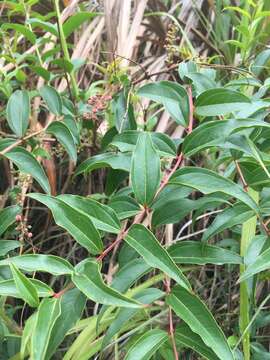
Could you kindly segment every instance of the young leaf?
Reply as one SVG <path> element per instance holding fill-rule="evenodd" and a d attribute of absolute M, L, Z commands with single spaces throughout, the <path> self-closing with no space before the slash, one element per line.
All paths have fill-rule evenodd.
<path fill-rule="evenodd" d="M 256 260 L 248 266 L 241 276 L 239 280 L 241 282 L 249 278 L 254 275 L 259 273 L 270 268 L 270 248 L 269 248 L 256 257 Z"/>
<path fill-rule="evenodd" d="M 58 116 L 62 114 L 62 101 L 60 96 L 57 91 L 53 88 L 47 85 L 44 85 L 43 87 L 39 89 L 39 92 L 41 96 L 46 103 L 46 104 L 48 107 L 49 111 Z"/>
<path fill-rule="evenodd" d="M 196 101 L 195 105 L 196 113 L 202 116 L 212 116 L 225 115 L 232 112 L 241 110 L 245 108 L 250 103 L 250 99 L 246 96 L 241 93 L 232 90 L 221 88 L 217 88 L 213 89 L 207 90 L 200 94 Z"/>
<path fill-rule="evenodd" d="M 57 138 L 57 139 L 63 146 L 66 150 L 72 160 L 76 163 L 77 159 L 77 151 L 73 136 L 68 127 L 62 122 L 58 121 L 55 121 L 50 124 L 46 130 L 47 133 L 51 134 Z"/>
<path fill-rule="evenodd" d="M 204 303 L 196 296 L 182 287 L 176 286 L 167 298 L 167 304 L 171 306 L 177 315 L 190 327 L 192 331 L 199 335 L 206 345 L 217 355 L 220 360 L 234 360 L 234 357 L 227 341 L 222 331 L 209 311 Z"/>
<path fill-rule="evenodd" d="M 186 347 L 190 348 L 204 358 L 210 360 L 217 360 L 219 359 L 213 351 L 207 346 L 204 343 L 198 335 L 190 329 L 191 328 L 184 323 L 183 323 L 179 325 L 178 325 L 175 331 L 175 338 L 176 342 Z"/>
<path fill-rule="evenodd" d="M 36 37 L 34 33 L 27 27 L 25 25 L 12 23 L 4 23 L 1 27 L 1 29 L 6 30 L 11 29 L 16 31 L 20 33 L 28 40 L 34 45 L 35 45 L 36 41 Z"/>
<path fill-rule="evenodd" d="M 30 100 L 28 92 L 23 90 L 16 90 L 9 99 L 6 110 L 7 118 L 8 123 L 11 129 L 18 137 L 22 137 L 25 133 L 28 127 L 29 122 L 30 110 Z"/>
<path fill-rule="evenodd" d="M 61 200 L 57 198 L 41 194 L 36 193 L 28 195 L 28 196 L 42 203 L 48 207 L 51 211 L 55 220 L 56 224 L 68 231 L 80 245 L 86 248 L 90 253 L 97 254 L 101 252 L 103 248 L 103 245 L 99 233 L 93 224 L 90 218 L 81 211 L 78 211 L 78 209 L 72 207 Z"/>
<path fill-rule="evenodd" d="M 118 234 L 121 228 L 120 223 L 117 216 L 114 211 L 108 206 L 101 204 L 98 202 L 89 198 L 87 198 L 75 195 L 70 195 L 66 194 L 58 196 L 58 198 L 67 204 L 90 217 L 91 220 L 96 228 L 104 231 Z"/>
<path fill-rule="evenodd" d="M 5 153 L 5 156 L 15 164 L 21 172 L 31 175 L 40 185 L 46 193 L 50 193 L 50 185 L 44 170 L 40 164 L 33 155 L 22 147 L 17 147 Z"/>
<path fill-rule="evenodd" d="M 110 153 L 108 152 L 91 157 L 79 165 L 75 172 L 74 176 L 76 176 L 83 173 L 88 173 L 96 169 L 107 167 L 111 167 L 113 169 L 117 169 L 129 172 L 130 170 L 131 154 L 123 153 L 124 154 L 118 153 Z"/>
<path fill-rule="evenodd" d="M 184 185 L 195 189 L 205 194 L 209 194 L 219 192 L 229 195 L 236 198 L 241 201 L 257 213 L 259 213 L 259 209 L 257 205 L 251 197 L 244 191 L 240 185 L 236 184 L 232 181 L 218 174 L 213 171 L 207 169 L 191 167 L 185 167 L 178 170 L 171 178 L 169 183 L 173 184 Z"/>
<path fill-rule="evenodd" d="M 163 330 L 157 329 L 151 329 L 142 335 L 134 344 L 129 350 L 126 355 L 124 359 L 125 360 L 149 360 L 168 338 L 168 333 Z"/>
<path fill-rule="evenodd" d="M 31 358 L 39 360 L 45 360 L 49 342 L 50 340 L 53 327 L 57 319 L 61 313 L 60 299 L 53 298 L 49 299 L 43 299 L 38 309 L 37 315 L 33 332 L 31 340 Z"/>
<path fill-rule="evenodd" d="M 135 150 L 132 157 L 131 172 L 131 181 L 133 190 L 136 198 L 139 203 L 143 205 L 149 205 L 152 201 L 160 184 L 160 179 L 161 175 L 160 168 L 160 159 L 154 147 L 149 133 L 141 133 L 137 141 Z"/>
<path fill-rule="evenodd" d="M 75 267 L 75 271 L 72 276 L 72 280 L 78 289 L 83 292 L 86 296 L 97 303 L 109 305 L 128 307 L 136 308 L 141 306 L 140 304 L 133 300 L 121 294 L 117 291 L 111 288 L 104 283 L 100 271 L 100 266 L 95 260 L 91 259 L 86 259 L 80 263 Z"/>
<path fill-rule="evenodd" d="M 22 294 L 18 289 L 16 286 L 15 282 L 12 278 L 11 280 L 6 280 L 0 281 L 0 295 L 3 296 L 9 296 L 17 298 L 23 298 Z M 34 286 L 38 295 L 38 297 L 50 297 L 53 295 L 54 291 L 47 285 L 38 280 L 29 278 L 30 283 Z"/>
<path fill-rule="evenodd" d="M 178 264 L 196 264 L 200 265 L 209 264 L 223 265 L 224 264 L 242 264 L 243 262 L 242 257 L 236 253 L 213 245 L 203 244 L 199 241 L 179 241 L 168 248 L 168 252 L 174 261 Z"/>
<path fill-rule="evenodd" d="M 125 241 L 139 253 L 144 259 L 146 263 L 155 268 L 158 268 L 181 285 L 187 289 L 190 289 L 190 285 L 188 281 L 181 271 L 176 265 L 168 253 L 161 245 L 152 233 L 144 226 L 139 224 L 134 224 L 130 229 L 127 236 L 125 237 Z"/>
<path fill-rule="evenodd" d="M 36 312 L 30 316 L 26 321 L 24 327 L 21 341 L 20 354 L 20 359 L 22 359 L 26 358 L 30 351 L 29 352 L 28 346 L 30 349 L 31 335 L 32 337 L 33 328 L 35 327 L 37 316 L 37 312 Z"/>
<path fill-rule="evenodd" d="M 35 287 L 27 277 L 21 272 L 19 270 L 15 265 L 11 263 L 10 266 L 14 281 L 17 289 L 21 296 L 24 301 L 28 303 L 31 307 L 37 307 L 39 304 L 38 294 L 36 289 Z"/>
<path fill-rule="evenodd" d="M 161 82 L 150 83 L 143 86 L 138 90 L 137 95 L 141 96 L 162 104 L 176 122 L 181 125 L 185 127 L 188 123 L 189 111 L 189 103 L 187 93 L 184 87 L 176 83 L 169 81 L 159 81 Z"/>
<path fill-rule="evenodd" d="M 22 210 L 20 206 L 16 205 L 12 206 L 10 206 L 0 210 L 0 235 L 1 235 L 5 232 L 8 227 L 16 221 L 16 215 L 20 214 Z"/>
<path fill-rule="evenodd" d="M 20 269 L 29 272 L 33 272 L 37 271 L 46 272 L 50 273 L 54 275 L 64 275 L 73 273 L 73 268 L 71 264 L 66 260 L 56 256 L 51 255 L 35 254 L 31 254 L 29 255 L 22 255 L 14 257 L 7 258 L 0 261 L 0 266 L 4 266 L 8 265 L 13 264 Z"/>

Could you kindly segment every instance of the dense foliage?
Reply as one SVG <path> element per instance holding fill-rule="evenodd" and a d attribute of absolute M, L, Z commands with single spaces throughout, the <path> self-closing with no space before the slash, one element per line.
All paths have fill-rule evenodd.
<path fill-rule="evenodd" d="M 269 360 L 269 343 L 270 193 L 270 176 L 269 69 L 270 51 L 268 44 L 270 5 L 263 1 L 241 1 L 232 5 L 228 0 L 188 5 L 173 1 L 136 1 L 72 2 L 54 0 L 53 4 L 37 0 L 1 1 L 1 19 L 0 147 L 0 206 L 0 359 L 64 360 L 109 359 L 143 360 L 152 359 Z M 186 23 L 194 16 L 194 28 Z"/>

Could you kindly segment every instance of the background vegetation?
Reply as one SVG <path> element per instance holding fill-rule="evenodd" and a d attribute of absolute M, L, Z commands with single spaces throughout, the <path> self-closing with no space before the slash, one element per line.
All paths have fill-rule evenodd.
<path fill-rule="evenodd" d="M 269 234 L 269 186 L 270 172 L 269 145 L 269 66 L 270 2 L 261 0 L 226 1 L 128 0 L 78 1 L 0 0 L 0 78 L 0 355 L 0 359 L 129 359 L 240 359 L 269 360 L 269 270 L 270 265 Z"/>

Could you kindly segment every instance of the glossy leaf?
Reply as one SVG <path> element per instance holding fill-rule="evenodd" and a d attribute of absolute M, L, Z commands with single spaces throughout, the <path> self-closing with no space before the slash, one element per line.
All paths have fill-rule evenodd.
<path fill-rule="evenodd" d="M 15 164 L 22 173 L 28 174 L 32 176 L 40 185 L 45 192 L 50 194 L 50 185 L 44 170 L 40 164 L 32 154 L 28 151 L 21 147 L 16 147 L 6 153 L 5 156 Z"/>
<path fill-rule="evenodd" d="M 139 203 L 143 205 L 149 205 L 152 201 L 160 184 L 161 173 L 160 172 L 160 160 L 158 155 L 153 145 L 150 135 L 147 133 L 141 133 L 137 141 L 135 150 L 132 157 L 131 174 L 131 181 L 133 190 L 136 198 Z"/>
<path fill-rule="evenodd" d="M 151 132 L 150 134 L 153 144 L 160 156 L 176 156 L 176 146 L 174 142 L 170 138 L 170 137 L 165 134 L 156 132 Z M 122 152 L 134 151 L 140 132 L 133 130 L 129 130 L 116 135 L 110 144 L 115 146 Z"/>
<path fill-rule="evenodd" d="M 270 248 L 269 248 L 256 257 L 256 260 L 248 266 L 244 272 L 242 274 L 239 281 L 241 282 L 261 272 L 269 269 L 270 267 Z"/>
<path fill-rule="evenodd" d="M 185 167 L 175 172 L 175 173 L 171 178 L 169 183 L 173 184 L 184 185 L 195 189 L 205 194 L 209 194 L 219 192 L 229 195 L 236 198 L 241 201 L 257 213 L 260 213 L 257 205 L 251 197 L 243 190 L 241 186 L 226 178 L 218 174 L 213 171 L 207 169 L 191 167 Z"/>
<path fill-rule="evenodd" d="M 128 307 L 136 308 L 141 306 L 137 302 L 121 294 L 117 291 L 111 288 L 105 284 L 102 278 L 100 271 L 100 266 L 95 260 L 91 259 L 86 259 L 80 263 L 75 267 L 75 271 L 72 276 L 72 280 L 78 289 L 84 293 L 88 298 L 98 303 L 109 305 Z"/>
<path fill-rule="evenodd" d="M 38 294 L 36 289 L 35 287 L 27 277 L 13 264 L 10 265 L 10 266 L 13 277 L 15 284 L 15 285 L 23 300 L 28 303 L 31 307 L 37 307 L 39 304 Z"/>
<path fill-rule="evenodd" d="M 22 137 L 25 133 L 28 127 L 30 114 L 30 100 L 28 92 L 24 90 L 16 90 L 11 96 L 8 101 L 6 110 L 7 118 L 8 123 L 11 129 L 18 137 Z"/>
<path fill-rule="evenodd" d="M 17 298 L 23 298 L 22 294 L 18 289 L 16 286 L 15 281 L 12 279 L 8 280 L 6 280 L 0 281 L 0 295 L 3 296 L 9 296 Z M 48 297 L 53 296 L 54 292 L 49 286 L 42 282 L 36 279 L 33 279 L 29 278 L 30 283 L 34 286 L 38 295 L 38 297 Z"/>
<path fill-rule="evenodd" d="M 218 360 L 219 358 L 209 347 L 205 345 L 201 338 L 194 332 L 185 323 L 181 323 L 183 324 L 178 325 L 175 331 L 175 341 L 185 347 L 190 348 L 204 358 L 208 360 Z"/>
<path fill-rule="evenodd" d="M 31 254 L 29 255 L 22 255 L 14 257 L 7 258 L 0 261 L 0 266 L 4 266 L 8 265 L 13 264 L 20 269 L 24 270 L 28 272 L 33 272 L 37 271 L 46 272 L 50 273 L 54 275 L 64 275 L 73 273 L 73 268 L 71 264 L 66 260 L 56 256 L 51 255 L 37 254 Z"/>
<path fill-rule="evenodd" d="M 114 233 L 118 234 L 121 228 L 120 223 L 113 209 L 108 206 L 101 204 L 98 202 L 89 198 L 79 196 L 75 195 L 68 195 L 66 194 L 58 196 L 58 200 L 59 199 L 69 205 L 75 209 L 82 212 L 86 215 L 89 216 L 95 227 L 103 231 Z"/>
<path fill-rule="evenodd" d="M 246 107 L 250 103 L 250 99 L 246 96 L 241 93 L 232 90 L 221 88 L 217 88 L 213 89 L 207 90 L 200 94 L 195 103 L 195 107 L 197 115 L 206 116 L 212 116 L 225 115 L 232 112 L 239 111 Z"/>
<path fill-rule="evenodd" d="M 210 238 L 224 230 L 228 228 L 231 228 L 236 225 L 242 224 L 249 219 L 254 216 L 254 213 L 249 207 L 242 203 L 237 203 L 230 208 L 225 209 L 224 211 L 216 216 L 215 219 L 203 234 L 202 241 L 206 241 Z"/>
<path fill-rule="evenodd" d="M 134 216 L 139 213 L 141 209 L 139 205 L 134 199 L 129 196 L 125 195 L 117 195 L 113 197 L 109 203 L 109 205 L 115 212 L 120 220 L 130 217 Z"/>
<path fill-rule="evenodd" d="M 57 138 L 57 139 L 62 145 L 66 150 L 72 160 L 76 163 L 77 159 L 77 151 L 73 136 L 68 127 L 62 122 L 58 121 L 55 121 L 50 124 L 46 130 L 47 133 L 51 134 Z"/>
<path fill-rule="evenodd" d="M 179 241 L 168 248 L 168 252 L 176 264 L 196 264 L 200 265 L 211 264 L 221 265 L 226 264 L 242 264 L 243 262 L 241 256 L 234 252 L 213 245 L 203 244 L 199 241 Z"/>
<path fill-rule="evenodd" d="M 143 86 L 138 90 L 137 95 L 141 96 L 162 104 L 176 122 L 184 127 L 188 123 L 189 105 L 187 93 L 184 87 L 176 83 L 168 81 L 160 81 L 153 83 L 149 83 Z"/>
<path fill-rule="evenodd" d="M 79 165 L 75 173 L 75 177 L 76 176 L 83 173 L 85 174 L 97 169 L 102 168 L 111 167 L 112 169 L 116 169 L 123 170 L 128 172 L 130 171 L 131 155 L 132 154 L 110 153 L 108 152 L 91 157 Z"/>
<path fill-rule="evenodd" d="M 188 156 L 193 155 L 200 151 L 213 147 L 218 147 L 222 146 L 225 142 L 229 135 L 237 131 L 240 131 L 244 129 L 265 128 L 269 128 L 270 126 L 267 122 L 248 119 L 231 119 L 227 120 L 210 121 L 202 124 L 193 130 L 191 134 L 187 135 L 183 143 L 183 152 Z"/>
<path fill-rule="evenodd" d="M 48 347 L 46 354 L 46 360 L 51 359 L 56 350 L 64 339 L 67 333 L 77 322 L 80 318 L 84 309 L 86 300 L 85 296 L 77 289 L 71 289 L 62 295 L 60 303 L 61 313 L 55 322 L 52 329 Z"/>
<path fill-rule="evenodd" d="M 62 101 L 60 96 L 57 91 L 53 88 L 47 85 L 44 85 L 43 87 L 39 89 L 39 92 L 41 96 L 45 102 L 49 110 L 49 111 L 58 116 L 62 114 Z"/>
<path fill-rule="evenodd" d="M 97 13 L 85 11 L 86 12 L 79 12 L 71 16 L 67 19 L 63 25 L 63 30 L 66 38 L 70 36 L 73 32 L 74 30 L 79 28 L 80 24 L 81 25 L 88 20 L 90 20 L 94 17 L 98 15 Z"/>
<path fill-rule="evenodd" d="M 206 345 L 211 348 L 213 352 L 217 355 L 220 360 L 234 360 L 234 357 L 226 339 L 222 331 L 216 322 L 213 316 L 202 301 L 195 295 L 180 286 L 176 286 L 167 298 L 167 304 L 171 306 L 175 312 L 191 329 L 194 333 L 198 334 Z"/>
<path fill-rule="evenodd" d="M 57 319 L 61 314 L 60 299 L 54 298 L 49 299 L 47 298 L 42 301 L 38 309 L 38 310 L 31 340 L 31 358 L 38 360 L 45 360 L 49 342 L 51 337 L 53 327 Z"/>
<path fill-rule="evenodd" d="M 0 235 L 1 235 L 5 232 L 8 227 L 16 221 L 16 215 L 20 214 L 22 210 L 21 211 L 21 207 L 17 205 L 13 205 L 0 210 Z M 0 255 L 1 253 L 2 247 L 0 247 Z M 6 243 L 2 243 L 4 247 L 4 245 Z"/>
<path fill-rule="evenodd" d="M 11 240 L 0 240 L 0 256 L 4 256 L 9 252 L 21 246 L 21 243 L 19 241 Z"/>
<path fill-rule="evenodd" d="M 140 311 L 143 311 L 139 309 L 127 308 L 121 308 L 118 312 L 114 320 L 108 329 L 105 336 L 103 340 L 102 346 L 105 347 L 116 334 Z M 153 288 L 149 288 L 142 291 L 133 297 L 139 302 L 145 304 L 150 304 L 164 296 L 164 292 L 163 292 L 158 289 Z"/>
<path fill-rule="evenodd" d="M 161 346 L 168 338 L 168 333 L 163 330 L 157 329 L 151 329 L 143 334 L 134 344 L 129 350 L 126 355 L 124 359 L 125 360 L 147 360 L 151 358 L 151 357 Z"/>
<path fill-rule="evenodd" d="M 68 205 L 63 201 L 57 198 L 41 194 L 36 193 L 28 195 L 28 196 L 42 203 L 48 207 L 51 211 L 55 220 L 56 224 L 68 231 L 80 245 L 86 248 L 90 252 L 97 254 L 101 252 L 103 247 L 101 239 L 99 234 L 94 225 L 89 217 L 82 212 Z"/>
<path fill-rule="evenodd" d="M 145 227 L 143 225 L 135 224 L 130 229 L 127 236 L 125 237 L 125 241 L 132 247 L 142 256 L 146 263 L 155 268 L 158 268 L 185 288 L 190 289 L 190 286 L 188 281 L 174 262 L 168 253 L 161 245 L 152 233 Z"/>

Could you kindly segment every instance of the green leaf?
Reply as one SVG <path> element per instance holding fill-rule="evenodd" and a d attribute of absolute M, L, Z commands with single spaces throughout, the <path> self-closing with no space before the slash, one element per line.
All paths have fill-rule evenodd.
<path fill-rule="evenodd" d="M 188 156 L 193 155 L 200 151 L 213 147 L 219 147 L 223 145 L 232 133 L 246 129 L 263 128 L 268 128 L 270 127 L 269 123 L 263 121 L 259 121 L 248 119 L 230 119 L 228 120 L 217 120 L 204 123 L 200 125 L 189 134 L 185 138 L 183 145 L 183 152 Z"/>
<path fill-rule="evenodd" d="M 86 215 L 89 216 L 95 227 L 103 231 L 117 234 L 120 232 L 121 226 L 118 218 L 113 209 L 94 200 L 76 195 L 70 195 L 67 194 L 56 197 L 61 200 L 75 209 L 82 212 Z"/>
<path fill-rule="evenodd" d="M 79 28 L 82 24 L 88 20 L 90 20 L 94 17 L 98 15 L 98 13 L 92 12 L 79 12 L 71 16 L 67 19 L 63 25 L 63 29 L 65 37 L 67 38 L 72 34 L 74 30 Z"/>
<path fill-rule="evenodd" d="M 270 248 L 269 248 L 257 256 L 255 261 L 249 265 L 240 277 L 239 281 L 241 282 L 251 277 L 252 276 L 270 268 Z"/>
<path fill-rule="evenodd" d="M 226 264 L 243 264 L 242 257 L 236 253 L 213 245 L 203 244 L 199 241 L 179 241 L 168 248 L 168 253 L 177 264 L 196 264 L 200 265 L 211 264 L 221 265 Z"/>
<path fill-rule="evenodd" d="M 75 172 L 74 176 L 76 176 L 83 173 L 88 173 L 96 169 L 107 167 L 111 167 L 112 169 L 116 169 L 123 170 L 129 172 L 130 170 L 131 154 L 127 154 L 108 152 L 109 153 L 105 153 L 94 156 L 86 160 L 78 166 L 77 170 Z"/>
<path fill-rule="evenodd" d="M 32 307 L 37 307 L 39 304 L 39 300 L 37 291 L 35 287 L 29 279 L 21 272 L 19 270 L 15 265 L 11 263 L 10 266 L 14 281 L 17 289 L 20 294 L 22 299 Z"/>
<path fill-rule="evenodd" d="M 74 141 L 75 144 L 78 145 L 80 144 L 80 135 L 79 131 L 78 126 L 73 116 L 69 115 L 65 115 L 63 121 L 66 126 L 67 126 L 73 137 Z"/>
<path fill-rule="evenodd" d="M 18 289 L 13 279 L 9 279 L 9 280 L 0 281 L 0 295 L 3 296 L 9 296 L 17 298 L 23 298 L 22 294 Z M 38 295 L 38 297 L 51 297 L 54 293 L 54 291 L 47 285 L 38 280 L 29 278 L 29 281 L 35 289 Z"/>
<path fill-rule="evenodd" d="M 175 173 L 171 178 L 169 183 L 173 184 L 184 185 L 195 189 L 205 194 L 211 194 L 216 192 L 220 192 L 231 196 L 236 198 L 241 201 L 257 213 L 260 213 L 257 205 L 251 197 L 243 190 L 241 186 L 226 178 L 210 170 L 201 168 L 189 167 L 184 167 L 175 172 Z"/>
<path fill-rule="evenodd" d="M 175 337 L 176 343 L 178 343 L 185 347 L 190 348 L 201 356 L 202 356 L 206 359 L 211 360 L 217 360 L 219 359 L 213 351 L 207 346 L 204 343 L 198 335 L 190 329 L 191 328 L 184 323 L 183 323 L 179 325 L 178 325 L 175 331 Z"/>
<path fill-rule="evenodd" d="M 49 299 L 47 298 L 42 301 L 38 309 L 37 315 L 33 332 L 31 340 L 31 358 L 38 360 L 45 360 L 49 342 L 50 340 L 53 327 L 56 321 L 61 314 L 60 299 L 53 298 Z"/>
<path fill-rule="evenodd" d="M 134 130 L 128 130 L 116 135 L 110 145 L 116 146 L 121 152 L 134 151 L 138 138 L 141 132 Z M 176 146 L 174 142 L 170 138 L 170 137 L 162 133 L 152 132 L 150 133 L 152 140 L 153 144 L 160 156 L 176 156 Z"/>
<path fill-rule="evenodd" d="M 181 192 L 178 196 L 177 192 L 173 192 L 173 193 L 164 198 L 153 206 L 154 211 L 152 217 L 152 222 L 153 226 L 158 226 L 164 224 L 176 223 L 183 219 L 184 217 L 192 211 L 202 208 L 208 205 L 210 207 L 216 206 L 226 201 L 223 196 L 205 196 L 196 200 L 192 200 L 185 198 L 181 197 Z"/>
<path fill-rule="evenodd" d="M 9 252 L 21 246 L 21 243 L 19 241 L 11 240 L 0 240 L 0 256 L 4 256 Z"/>
<path fill-rule="evenodd" d="M 192 331 L 199 335 L 207 346 L 222 360 L 234 360 L 233 355 L 226 339 L 222 331 L 216 322 L 213 316 L 209 311 L 204 303 L 196 296 L 182 287 L 176 286 L 167 298 L 167 304 L 172 307 L 176 314 L 190 327 Z"/>
<path fill-rule="evenodd" d="M 98 254 L 103 250 L 103 245 L 99 233 L 92 222 L 89 216 L 80 211 L 76 208 L 74 208 L 58 198 L 36 193 L 27 195 L 30 197 L 42 203 L 48 207 L 51 211 L 55 221 L 57 225 L 63 228 L 69 232 L 72 236 L 80 245 L 84 247 L 90 252 L 94 254 Z"/>
<path fill-rule="evenodd" d="M 270 58 L 270 49 L 265 49 L 267 50 L 264 50 L 257 55 L 254 61 L 251 66 L 251 71 L 257 76 L 259 76 L 261 72 L 265 69 L 267 69 L 267 63 L 269 62 Z"/>
<path fill-rule="evenodd" d="M 115 126 L 119 133 L 120 133 L 125 130 L 129 130 L 136 129 L 137 127 L 136 120 L 135 120 L 133 107 L 131 103 L 128 103 L 128 95 L 126 95 L 126 91 L 122 90 L 113 100 L 112 105 L 112 109 L 114 116 L 115 121 Z"/>
<path fill-rule="evenodd" d="M 21 172 L 31 175 L 40 185 L 46 193 L 50 193 L 50 185 L 44 170 L 40 164 L 33 155 L 22 147 L 17 147 L 5 153 L 5 156 L 15 164 Z"/>
<path fill-rule="evenodd" d="M 63 146 L 66 150 L 72 160 L 76 163 L 77 159 L 77 151 L 73 136 L 71 132 L 65 123 L 59 121 L 55 121 L 50 124 L 46 130 L 47 133 L 51 134 L 57 138 L 57 139 Z"/>
<path fill-rule="evenodd" d="M 4 23 L 1 27 L 4 31 L 11 29 L 16 31 L 20 33 L 28 40 L 34 45 L 35 45 L 36 41 L 36 37 L 34 33 L 28 28 L 25 26 L 21 24 Z"/>
<path fill-rule="evenodd" d="M 75 288 L 70 290 L 62 295 L 60 305 L 61 309 L 61 313 L 54 324 L 52 329 L 48 347 L 46 355 L 46 360 L 51 359 L 56 350 L 62 342 L 64 340 L 65 336 L 70 329 L 75 326 L 77 322 L 80 318 L 84 309 L 86 301 L 85 297 L 79 290 Z"/>
<path fill-rule="evenodd" d="M 132 157 L 131 172 L 131 181 L 133 190 L 136 198 L 139 203 L 143 205 L 149 205 L 152 201 L 160 184 L 161 175 L 160 166 L 160 159 L 154 147 L 149 133 L 141 133 L 137 141 L 135 150 Z"/>
<path fill-rule="evenodd" d="M 30 254 L 28 255 L 24 255 L 13 257 L 7 258 L 0 261 L 0 266 L 4 266 L 8 265 L 13 264 L 20 269 L 29 272 L 33 272 L 37 271 L 46 272 L 50 273 L 54 275 L 64 275 L 73 273 L 73 268 L 71 264 L 66 260 L 56 256 L 51 255 L 35 254 Z"/>
<path fill-rule="evenodd" d="M 8 227 L 16 221 L 16 215 L 20 214 L 22 210 L 20 206 L 16 205 L 12 206 L 10 206 L 0 210 L 0 235 L 1 235 L 5 232 Z M 0 253 L 1 255 L 1 251 L 0 249 Z M 3 243 L 2 243 L 3 245 L 5 244 Z"/>
<path fill-rule="evenodd" d="M 92 259 L 86 259 L 80 263 L 75 267 L 75 271 L 72 276 L 72 280 L 78 289 L 83 292 L 86 296 L 95 302 L 107 305 L 110 305 L 136 308 L 140 306 L 140 304 L 133 300 L 121 294 L 117 291 L 111 288 L 105 284 L 102 278 L 100 271 L 100 264 L 96 261 Z"/>
<path fill-rule="evenodd" d="M 144 226 L 139 224 L 135 224 L 129 229 L 128 234 L 125 238 L 125 241 L 139 253 L 143 258 L 147 264 L 162 271 L 177 282 L 182 286 L 190 290 L 190 285 L 188 281 L 181 271 L 174 262 L 168 253 L 161 245 L 152 233 Z"/>
<path fill-rule="evenodd" d="M 125 195 L 116 195 L 110 200 L 109 205 L 115 212 L 120 220 L 128 218 L 134 216 L 140 212 L 141 210 L 140 206 L 138 204 L 134 199 L 129 196 Z"/>
<path fill-rule="evenodd" d="M 212 116 L 225 115 L 232 112 L 241 110 L 245 108 L 250 103 L 250 99 L 244 95 L 238 92 L 232 90 L 221 88 L 217 88 L 213 89 L 207 90 L 200 94 L 195 103 L 195 107 L 197 115 L 206 116 Z"/>
<path fill-rule="evenodd" d="M 109 344 L 110 340 L 125 326 L 138 312 L 142 311 L 141 309 L 125 308 L 121 308 L 118 312 L 115 318 L 108 329 L 104 338 L 103 339 L 102 348 Z M 158 289 L 153 288 L 149 288 L 142 291 L 133 297 L 139 302 L 145 304 L 150 304 L 164 296 L 164 292 L 163 292 Z"/>
<path fill-rule="evenodd" d="M 129 350 L 126 355 L 124 359 L 125 360 L 149 360 L 168 338 L 168 333 L 163 330 L 157 329 L 151 329 L 143 334 L 133 345 Z"/>
<path fill-rule="evenodd" d="M 101 204 L 97 201 L 91 199 L 76 195 L 72 195 L 64 194 L 66 195 L 61 195 L 57 197 L 59 199 L 63 201 L 67 204 L 76 209 L 83 212 L 85 215 L 89 216 L 95 227 L 100 230 L 113 233 L 118 234 L 121 229 L 120 221 L 119 221 L 117 216 L 115 212 L 108 206 Z"/>
<path fill-rule="evenodd" d="M 27 19 L 27 23 L 31 24 L 31 25 L 33 28 L 38 27 L 43 29 L 44 31 L 49 32 L 57 38 L 58 38 L 58 33 L 57 26 L 56 24 L 52 24 L 49 22 L 44 21 L 37 18 L 32 18 L 28 20 Z"/>
<path fill-rule="evenodd" d="M 26 321 L 24 325 L 24 327 L 21 341 L 20 354 L 20 359 L 24 359 L 27 355 L 28 356 L 30 351 L 28 349 L 29 346 L 31 341 L 31 338 L 34 326 L 35 326 L 37 316 L 37 312 L 36 312 L 30 316 Z"/>
<path fill-rule="evenodd" d="M 224 230 L 232 227 L 239 224 L 242 224 L 249 219 L 254 216 L 254 212 L 248 207 L 242 203 L 237 203 L 231 207 L 226 209 L 216 216 L 215 219 L 203 234 L 202 241 L 206 241 L 210 238 Z"/>
<path fill-rule="evenodd" d="M 30 110 L 30 100 L 28 92 L 24 90 L 16 90 L 11 96 L 8 101 L 6 110 L 7 120 L 9 125 L 11 129 L 18 137 L 22 137 L 25 133 L 27 129 L 29 124 Z"/>
<path fill-rule="evenodd" d="M 178 84 L 173 82 L 167 81 L 158 81 L 160 82 L 150 83 L 145 85 L 140 88 L 137 93 L 139 96 L 148 98 L 149 99 L 162 104 L 176 122 L 181 125 L 185 127 L 188 123 L 189 111 L 189 105 L 188 96 L 185 88 Z"/>
<path fill-rule="evenodd" d="M 43 87 L 39 89 L 39 92 L 41 96 L 45 102 L 48 107 L 49 111 L 58 116 L 62 114 L 62 101 L 60 96 L 57 91 L 53 88 L 47 85 L 44 85 Z"/>
<path fill-rule="evenodd" d="M 189 73 L 185 75 L 185 77 L 191 79 L 196 91 L 196 94 L 199 95 L 203 92 L 210 89 L 216 88 L 217 86 L 213 79 L 202 73 L 196 72 L 192 73 Z"/>

